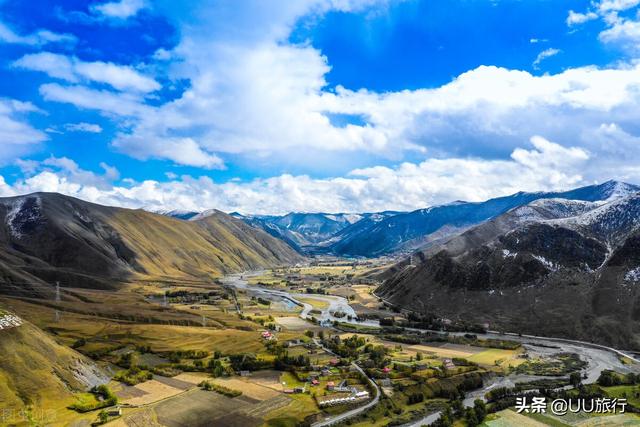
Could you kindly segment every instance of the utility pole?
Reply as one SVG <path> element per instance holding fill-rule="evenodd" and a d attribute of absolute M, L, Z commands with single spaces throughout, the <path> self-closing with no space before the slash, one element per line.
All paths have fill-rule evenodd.
<path fill-rule="evenodd" d="M 56 281 L 56 287 L 55 298 L 55 302 L 59 302 L 61 301 L 60 292 L 60 286 L 59 281 Z M 56 309 L 55 312 L 55 322 L 59 322 L 60 318 L 60 314 L 58 309 Z"/>

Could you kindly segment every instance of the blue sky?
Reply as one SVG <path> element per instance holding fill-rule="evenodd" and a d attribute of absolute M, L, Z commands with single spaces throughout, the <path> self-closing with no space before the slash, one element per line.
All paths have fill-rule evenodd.
<path fill-rule="evenodd" d="M 36 191 L 56 191 L 101 203 L 131 207 L 236 210 L 248 213 L 280 213 L 288 211 L 361 211 L 414 209 L 458 199 L 479 200 L 522 190 L 560 189 L 612 179 L 640 182 L 639 144 L 640 28 L 638 0 L 555 1 L 551 0 L 411 0 L 191 1 L 179 2 L 143 0 L 83 1 L 39 0 L 35 3 L 3 0 L 0 8 L 0 196 Z"/>

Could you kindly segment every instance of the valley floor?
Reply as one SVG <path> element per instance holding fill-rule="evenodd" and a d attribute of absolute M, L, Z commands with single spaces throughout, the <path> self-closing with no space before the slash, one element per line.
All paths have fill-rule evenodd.
<path fill-rule="evenodd" d="M 428 332 L 424 324 L 392 309 L 372 294 L 377 285 L 368 273 L 380 267 L 374 260 L 361 263 L 334 259 L 317 265 L 283 268 L 231 277 L 221 281 L 172 283 L 167 281 L 131 283 L 118 292 L 63 288 L 60 301 L 0 296 L 1 316 L 15 316 L 26 323 L 13 327 L 44 334 L 55 345 L 95 364 L 115 401 L 88 385 L 55 383 L 55 376 L 64 377 L 62 371 L 74 372 L 73 364 L 51 366 L 51 382 L 40 382 L 29 372 L 29 364 L 40 360 L 43 349 L 34 344 L 22 353 L 26 368 L 18 372 L 0 363 L 0 423 L 85 426 L 98 423 L 116 426 L 256 426 L 323 425 L 336 418 L 352 425 L 416 425 L 433 421 L 465 393 L 463 405 L 474 406 L 474 399 L 482 398 L 493 389 L 518 387 L 527 390 L 567 388 L 570 372 L 586 374 L 585 382 L 594 383 L 604 368 L 623 373 L 640 372 L 640 365 L 599 350 L 546 341 L 477 334 Z M 547 420 L 524 416 L 507 409 L 487 415 L 483 425 L 599 425 L 606 420 L 635 424 L 639 420 L 632 415 L 575 421 Z M 9 341 L 8 330 L 0 330 L 0 343 Z M 464 409 L 455 424 L 466 425 Z M 369 401 L 377 403 L 371 409 L 359 411 Z M 600 391 L 614 395 L 618 390 L 604 388 Z M 636 385 L 624 392 L 633 397 Z M 353 413 L 347 420 L 339 417 Z"/>

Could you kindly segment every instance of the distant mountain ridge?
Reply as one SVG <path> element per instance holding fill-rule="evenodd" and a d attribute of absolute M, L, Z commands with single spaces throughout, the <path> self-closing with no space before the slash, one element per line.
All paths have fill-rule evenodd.
<path fill-rule="evenodd" d="M 386 273 L 387 279 L 376 293 L 395 304 L 418 311 L 437 313 L 442 316 L 489 323 L 491 328 L 585 339 L 625 348 L 640 349 L 640 246 L 640 187 L 606 182 L 603 201 L 581 189 L 571 194 L 590 200 L 540 199 L 513 209 L 444 242 L 424 249 L 399 263 Z"/>
<path fill-rule="evenodd" d="M 640 187 L 615 181 L 609 181 L 599 185 L 588 186 L 564 192 L 543 192 L 529 193 L 521 192 L 508 196 L 491 199 L 484 202 L 459 202 L 422 209 L 392 216 L 371 226 L 364 232 L 355 237 L 342 239 L 330 247 L 333 252 L 345 256 L 373 256 L 384 255 L 400 251 L 411 251 L 427 245 L 437 243 L 462 232 L 467 229 L 506 212 L 515 207 L 521 206 L 539 199 L 556 198 L 587 201 L 599 201 L 606 200 L 636 191 L 640 191 Z"/>
<path fill-rule="evenodd" d="M 290 213 L 282 216 L 230 214 L 253 226 L 261 228 L 271 235 L 283 240 L 298 251 L 352 257 L 373 257 L 412 251 L 426 246 L 438 244 L 472 227 L 502 214 L 516 207 L 524 205 L 536 200 L 554 198 L 595 202 L 620 197 L 640 189 L 640 187 L 616 181 L 608 181 L 602 184 L 587 186 L 563 192 L 521 192 L 480 202 L 470 202 L 458 201 L 408 212 L 389 211 L 376 213 L 346 214 L 316 213 Z M 195 220 L 207 216 L 212 210 L 197 214 L 181 212 L 167 214 L 178 218 Z"/>

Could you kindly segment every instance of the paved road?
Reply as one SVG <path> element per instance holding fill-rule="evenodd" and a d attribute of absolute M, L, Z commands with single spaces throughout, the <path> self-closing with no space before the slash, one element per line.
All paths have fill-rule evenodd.
<path fill-rule="evenodd" d="M 365 372 L 356 364 L 352 363 L 353 366 L 363 375 L 368 379 L 375 391 L 375 396 L 370 402 L 364 405 L 346 412 L 326 419 L 312 424 L 312 427 L 324 427 L 333 425 L 361 414 L 378 404 L 381 392 L 378 386 L 374 380 L 367 376 Z M 338 355 L 329 349 L 323 346 L 315 337 L 313 341 L 325 351 L 338 357 Z"/>
<path fill-rule="evenodd" d="M 585 372 L 587 376 L 583 383 L 594 383 L 604 369 L 612 369 L 622 373 L 640 373 L 640 360 L 632 355 L 618 349 L 582 341 L 509 333 L 500 333 L 496 331 L 490 331 L 485 334 L 474 334 L 481 338 L 490 338 L 505 339 L 521 342 L 530 355 L 540 355 L 564 352 L 576 353 L 588 363 Z M 249 285 L 242 275 L 231 275 L 222 280 L 224 284 L 247 290 L 257 294 L 268 295 L 289 300 L 304 308 L 300 316 L 306 319 L 310 318 L 311 305 L 299 301 L 295 297 L 307 297 L 319 299 L 328 303 L 329 307 L 314 317 L 322 321 L 337 321 L 363 325 L 380 326 L 377 321 L 357 321 L 355 312 L 346 299 L 341 297 L 313 294 L 300 294 Z M 527 380 L 511 375 L 488 383 L 483 388 L 470 393 L 464 404 L 472 407 L 474 399 L 481 397 L 490 389 L 497 386 L 507 385 L 516 381 L 522 381 Z M 356 415 L 365 411 L 377 403 L 380 390 L 372 380 L 378 394 L 374 400 L 368 404 L 327 421 L 330 424 L 317 424 L 317 426 L 326 426 Z M 439 417 L 439 413 L 434 413 L 424 418 L 408 424 L 402 427 L 415 427 L 432 423 Z M 626 357 L 637 362 L 637 365 L 625 365 L 620 361 L 619 356 Z M 352 321 L 345 317 L 337 318 L 330 314 L 339 311 L 352 316 Z M 420 332 L 442 332 L 412 328 L 405 329 Z M 449 333 L 453 335 L 464 335 L 460 333 Z M 529 380 L 544 377 L 530 377 Z"/>

